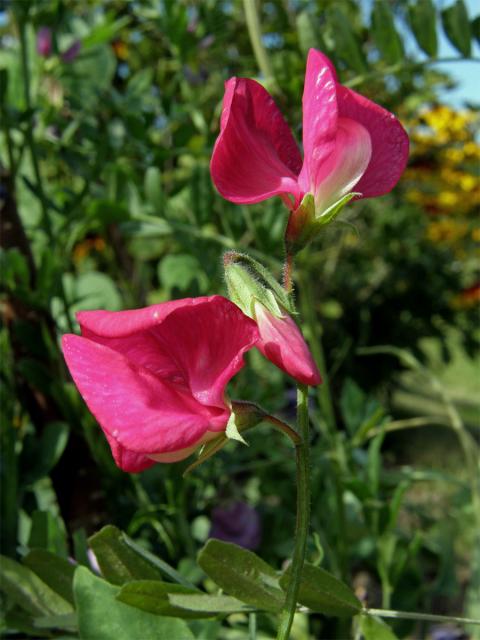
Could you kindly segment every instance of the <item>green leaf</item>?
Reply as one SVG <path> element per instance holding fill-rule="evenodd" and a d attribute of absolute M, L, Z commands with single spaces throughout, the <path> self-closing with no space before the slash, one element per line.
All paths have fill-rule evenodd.
<path fill-rule="evenodd" d="M 310 48 L 316 48 L 325 51 L 326 47 L 317 24 L 314 24 L 314 18 L 306 11 L 301 11 L 296 18 L 296 25 L 300 50 L 304 56 L 306 56 Z"/>
<path fill-rule="evenodd" d="M 215 596 L 202 593 L 198 590 L 189 589 L 180 585 L 158 581 L 136 581 L 125 584 L 116 598 L 122 602 L 157 615 L 165 615 L 184 618 L 207 618 L 222 614 L 225 615 L 236 612 L 249 611 L 250 609 L 237 599 L 232 597 L 223 595 Z"/>
<path fill-rule="evenodd" d="M 380 619 L 367 615 L 361 615 L 359 618 L 359 627 L 364 638 L 364 640 L 398 640 L 397 637 L 390 628 Z"/>
<path fill-rule="evenodd" d="M 74 565 L 67 560 L 53 553 L 44 549 L 34 549 L 27 554 L 23 560 L 24 565 L 28 567 L 46 584 L 64 599 L 72 604 L 74 603 L 72 582 L 75 569 Z"/>
<path fill-rule="evenodd" d="M 117 596 L 118 600 L 129 605 L 156 615 L 166 615 L 176 617 L 192 617 L 187 612 L 172 605 L 169 601 L 169 593 L 174 594 L 178 593 L 183 594 L 189 594 L 198 593 L 197 590 L 188 588 L 181 585 L 156 580 L 154 581 L 143 580 L 129 582 L 123 586 Z M 211 617 L 211 613 L 206 617 Z"/>
<path fill-rule="evenodd" d="M 340 406 L 343 420 L 350 434 L 354 434 L 357 429 L 360 425 L 363 419 L 366 399 L 366 395 L 356 382 L 350 378 L 346 378 L 341 391 L 340 398 Z"/>
<path fill-rule="evenodd" d="M 463 0 L 457 0 L 452 6 L 442 11 L 442 21 L 445 33 L 453 46 L 465 57 L 470 57 L 471 53 L 471 29 L 468 14 Z"/>
<path fill-rule="evenodd" d="M 338 56 L 343 59 L 348 66 L 359 73 L 364 73 L 368 70 L 364 56 L 356 36 L 351 26 L 351 22 L 348 16 L 338 7 L 335 7 L 328 12 L 328 19 L 331 26 L 333 37 L 335 41 L 336 49 Z"/>
<path fill-rule="evenodd" d="M 372 34 L 376 45 L 386 62 L 390 64 L 394 64 L 402 58 L 404 52 L 402 42 L 396 30 L 391 9 L 386 0 L 375 0 L 371 16 L 371 24 Z"/>
<path fill-rule="evenodd" d="M 89 539 L 89 543 L 96 556 L 103 575 L 111 582 L 115 584 L 121 584 L 133 580 L 159 580 L 164 575 L 188 588 L 193 586 L 186 580 L 172 567 L 135 543 L 124 533 L 112 525 L 108 525 Z"/>
<path fill-rule="evenodd" d="M 200 552 L 198 558 L 198 563 L 208 576 L 223 590 L 241 601 L 258 608 L 273 611 L 281 610 L 284 600 L 284 595 L 279 586 L 277 574 L 274 569 L 255 554 L 236 545 L 214 539 L 210 539 Z"/>
<path fill-rule="evenodd" d="M 118 600 L 129 605 L 156 615 L 166 615 L 176 617 L 193 617 L 182 609 L 180 610 L 169 602 L 169 593 L 191 594 L 198 593 L 198 590 L 185 587 L 181 585 L 156 580 L 154 581 L 143 580 L 141 581 L 133 581 L 124 585 L 117 596 Z M 211 617 L 211 613 L 206 617 Z"/>
<path fill-rule="evenodd" d="M 471 25 L 471 30 L 474 37 L 476 41 L 480 44 L 480 15 L 478 16 L 472 20 Z"/>
<path fill-rule="evenodd" d="M 170 290 L 176 287 L 182 291 L 187 290 L 195 280 L 197 281 L 201 291 L 205 291 L 208 286 L 208 279 L 196 257 L 188 254 L 176 254 L 174 255 L 168 255 L 159 263 L 158 270 L 159 278 L 163 286 Z"/>
<path fill-rule="evenodd" d="M 436 14 L 435 7 L 432 0 L 417 0 L 408 5 L 408 13 L 410 25 L 416 40 L 421 49 L 428 55 L 432 57 L 436 57 L 438 48 L 436 26 Z"/>
<path fill-rule="evenodd" d="M 113 22 L 104 22 L 93 28 L 89 34 L 89 35 L 82 39 L 82 45 L 84 49 L 94 46 L 106 43 L 111 41 L 119 31 L 123 29 L 130 23 L 130 16 L 125 16 Z"/>
<path fill-rule="evenodd" d="M 95 554 L 103 576 L 111 583 L 120 585 L 132 580 L 148 579 L 157 580 L 162 578 L 161 572 L 127 545 L 125 540 L 127 536 L 122 531 L 111 525 L 107 525 L 89 539 L 89 543 Z"/>
<path fill-rule="evenodd" d="M 30 549 L 44 549 L 50 551 L 54 554 L 57 554 L 65 558 L 67 557 L 67 546 L 65 525 L 59 516 L 54 516 L 50 511 L 34 511 L 32 515 L 32 522 L 30 535 L 28 545 Z"/>
<path fill-rule="evenodd" d="M 90 562 L 88 556 L 88 542 L 86 533 L 84 528 L 80 528 L 75 530 L 72 535 L 74 551 L 74 555 L 75 559 L 78 563 L 88 567 L 90 566 Z"/>
<path fill-rule="evenodd" d="M 226 615 L 237 612 L 248 612 L 252 609 L 236 598 L 224 595 L 212 595 L 200 593 L 195 594 L 177 593 L 169 593 L 168 597 L 170 604 L 179 609 L 195 614 L 195 617 L 199 617 L 199 614 L 208 615 L 217 615 L 221 614 Z"/>
<path fill-rule="evenodd" d="M 164 198 L 161 179 L 161 175 L 160 170 L 156 167 L 152 166 L 147 168 L 145 173 L 144 184 L 145 196 L 154 209 L 155 213 L 161 213 L 164 207 Z"/>
<path fill-rule="evenodd" d="M 184 621 L 172 618 L 162 617 L 131 607 L 115 599 L 120 589 L 95 576 L 86 567 L 77 567 L 74 578 L 74 591 L 78 614 L 78 622 L 80 637 L 84 640 L 123 640 L 163 638 L 170 640 L 194 640 L 194 637 Z"/>
<path fill-rule="evenodd" d="M 58 421 L 47 423 L 39 442 L 36 446 L 36 461 L 31 467 L 26 469 L 22 480 L 25 485 L 33 484 L 38 480 L 48 475 L 59 460 L 68 442 L 69 434 L 70 430 L 68 424 Z"/>
<path fill-rule="evenodd" d="M 34 618 L 33 623 L 34 627 L 41 629 L 59 629 L 69 631 L 73 631 L 77 630 L 77 617 L 75 613 L 68 614 L 53 616 L 44 616 L 40 618 Z"/>
<path fill-rule="evenodd" d="M 73 610 L 72 605 L 54 591 L 37 576 L 30 568 L 21 565 L 8 557 L 0 556 L 0 589 L 9 596 L 13 602 L 21 607 L 34 616 L 70 614 Z"/>
<path fill-rule="evenodd" d="M 306 606 L 314 611 L 328 615 L 342 617 L 353 616 L 362 609 L 362 605 L 350 588 L 331 574 L 319 567 L 305 563 L 302 572 L 298 600 L 302 605 Z M 288 567 L 281 577 L 280 582 L 281 587 L 286 590 L 291 574 L 291 567 Z"/>

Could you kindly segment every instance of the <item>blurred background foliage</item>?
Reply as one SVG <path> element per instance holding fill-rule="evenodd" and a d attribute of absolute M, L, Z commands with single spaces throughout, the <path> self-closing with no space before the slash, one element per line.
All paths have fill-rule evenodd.
<path fill-rule="evenodd" d="M 258 78 L 272 92 L 299 140 L 301 136 L 301 99 L 306 53 L 313 45 L 330 55 L 342 81 L 396 113 L 411 135 L 411 161 L 404 177 L 391 195 L 354 204 L 318 243 L 299 256 L 299 305 L 308 325 L 305 331 L 331 385 L 311 397 L 314 423 L 312 530 L 308 558 L 349 581 L 368 605 L 480 616 L 478 525 L 479 336 L 479 180 L 478 109 L 473 103 L 458 110 L 441 102 L 454 81 L 436 68 L 439 33 L 446 35 L 460 59 L 478 56 L 479 17 L 470 16 L 462 0 L 451 3 L 391 1 L 317 0 L 197 0 L 20 0 L 3 3 L 0 18 L 0 57 L 2 254 L 1 403 L 2 553 L 18 560 L 37 547 L 86 563 L 86 536 L 111 522 L 171 563 L 197 585 L 205 579 L 193 561 L 217 514 L 216 535 L 225 518 L 217 509 L 234 510 L 237 531 L 225 531 L 225 538 L 248 541 L 242 528 L 255 526 L 260 555 L 278 567 L 291 554 L 294 523 L 293 457 L 287 443 L 263 426 L 249 436 L 250 448 L 233 445 L 183 480 L 184 465 L 158 465 L 139 476 L 123 474 L 114 466 L 106 442 L 69 379 L 59 349 L 60 334 L 76 328 L 74 313 L 80 309 L 137 307 L 174 298 L 224 292 L 220 256 L 231 247 L 249 252 L 280 276 L 286 213 L 280 200 L 247 207 L 231 205 L 216 194 L 209 176 L 209 159 L 217 133 L 224 81 L 233 75 Z M 295 398 L 292 383 L 254 352 L 231 388 L 231 396 L 255 401 L 291 419 Z M 345 637 L 337 621 L 319 616 L 297 616 L 295 639 Z M 21 621 L 21 604 L 8 587 L 4 587 L 4 632 L 33 633 Z M 239 615 L 199 637 L 246 638 L 246 617 Z M 432 626 L 396 622 L 397 637 L 436 638 Z M 259 619 L 260 637 L 273 637 L 272 620 Z M 63 634 L 53 624 L 44 635 Z"/>

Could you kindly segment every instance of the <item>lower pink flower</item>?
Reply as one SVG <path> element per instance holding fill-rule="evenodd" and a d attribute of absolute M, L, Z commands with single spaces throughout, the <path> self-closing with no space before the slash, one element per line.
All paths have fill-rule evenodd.
<path fill-rule="evenodd" d="M 256 324 L 235 305 L 220 295 L 179 300 L 151 306 L 142 309 L 116 312 L 100 311 L 80 312 L 77 316 L 83 335 L 65 335 L 62 340 L 63 352 L 70 372 L 83 398 L 103 429 L 111 448 L 116 464 L 125 471 L 138 472 L 158 462 L 175 462 L 188 456 L 199 446 L 225 430 L 231 411 L 225 396 L 225 386 L 244 365 L 243 354 L 257 343 L 259 337 Z"/>
<path fill-rule="evenodd" d="M 321 376 L 305 341 L 295 321 L 285 312 L 282 317 L 277 317 L 256 300 L 254 307 L 255 317 L 259 329 L 260 339 L 256 346 L 265 357 L 300 383 L 313 386 L 321 384 L 322 380 Z"/>

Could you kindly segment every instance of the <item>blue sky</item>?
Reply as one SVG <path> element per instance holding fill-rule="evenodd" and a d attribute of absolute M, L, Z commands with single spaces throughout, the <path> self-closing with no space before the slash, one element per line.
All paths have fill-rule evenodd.
<path fill-rule="evenodd" d="M 467 102 L 480 106 L 480 62 L 471 60 L 461 60 L 448 63 L 439 63 L 435 66 L 440 70 L 447 72 L 457 83 L 457 87 L 452 90 L 446 90 L 439 96 L 442 101 L 456 107 L 461 107 Z M 438 17 L 437 31 L 438 39 L 438 58 L 462 57 L 460 53 L 451 45 L 444 33 L 440 18 Z M 406 50 L 420 59 L 427 58 L 419 49 L 410 30 L 406 30 L 404 25 L 397 23 L 398 29 L 403 38 Z M 470 20 L 480 14 L 480 0 L 464 0 Z M 366 24 L 369 23 L 372 5 L 374 0 L 359 0 Z M 454 0 L 433 0 L 439 11 L 454 4 Z M 480 47 L 475 41 L 472 47 L 472 57 L 480 60 Z"/>
<path fill-rule="evenodd" d="M 446 64 L 438 63 L 437 68 L 447 71 L 458 83 L 458 87 L 452 91 L 445 91 L 441 97 L 446 102 L 455 106 L 461 106 L 467 101 L 480 106 L 480 62 L 469 60 L 464 60 Z M 448 57 L 460 55 L 452 46 L 448 41 L 441 28 L 438 29 L 439 39 L 439 57 Z M 477 0 L 465 0 L 466 5 L 471 19 L 480 14 L 480 2 Z M 472 56 L 480 60 L 480 48 L 475 41 L 472 50 Z M 448 3 L 436 3 L 440 6 L 451 6 L 450 0 Z"/>

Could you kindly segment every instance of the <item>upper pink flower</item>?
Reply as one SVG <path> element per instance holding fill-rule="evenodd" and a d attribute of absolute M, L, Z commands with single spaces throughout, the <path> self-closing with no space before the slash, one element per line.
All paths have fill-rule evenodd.
<path fill-rule="evenodd" d="M 147 468 L 156 462 L 174 462 L 190 455 L 196 447 L 212 438 L 225 429 L 231 413 L 225 397 L 225 388 L 228 382 L 244 366 L 243 354 L 258 342 L 258 326 L 235 305 L 221 295 L 179 300 L 155 305 L 141 309 L 117 312 L 101 311 L 81 311 L 77 316 L 83 335 L 64 335 L 62 342 L 64 355 L 71 374 L 82 396 L 101 426 L 110 444 L 115 461 L 124 471 L 136 472 Z"/>
<path fill-rule="evenodd" d="M 227 81 L 221 119 L 221 131 L 214 148 L 211 163 L 212 178 L 221 195 L 234 203 L 255 203 L 277 195 L 282 196 L 292 210 L 297 209 L 306 194 L 314 196 L 316 213 L 320 215 L 349 193 L 355 193 L 357 197 L 375 197 L 389 192 L 399 180 L 407 161 L 409 144 L 407 134 L 395 116 L 375 103 L 338 83 L 335 69 L 327 57 L 319 51 L 311 49 L 308 56 L 303 97 L 303 163 L 298 147 L 286 122 L 271 96 L 259 83 L 254 80 L 234 77 Z M 294 198 L 291 203 L 287 196 Z"/>

